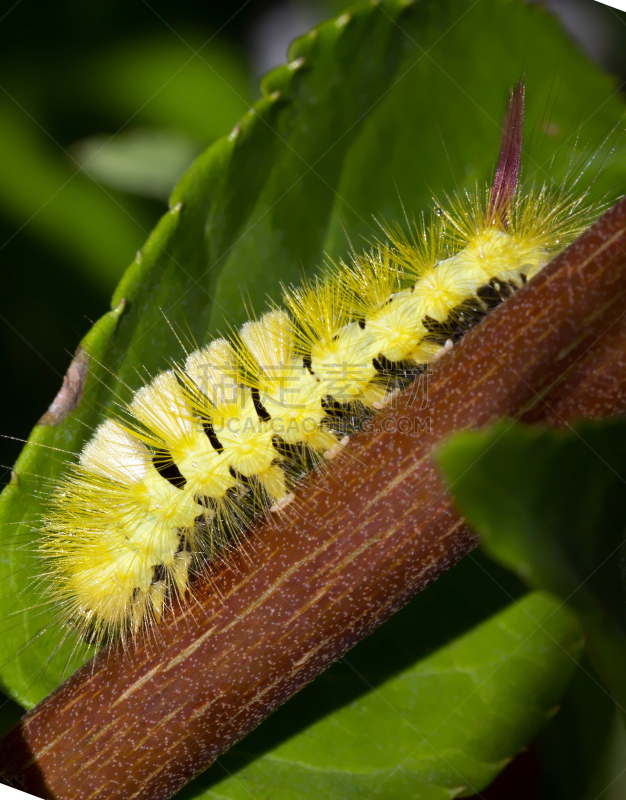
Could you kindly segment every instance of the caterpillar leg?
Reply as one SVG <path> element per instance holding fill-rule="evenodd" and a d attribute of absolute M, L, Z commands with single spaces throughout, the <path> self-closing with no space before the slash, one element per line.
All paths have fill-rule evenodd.
<path fill-rule="evenodd" d="M 349 442 L 349 436 L 345 435 L 341 440 L 335 442 L 335 444 L 323 453 L 325 459 L 331 460 L 337 457 Z"/>
<path fill-rule="evenodd" d="M 271 499 L 275 502 L 279 502 L 288 494 L 286 486 L 285 474 L 279 465 L 273 465 L 258 475 L 257 479 L 259 483 L 265 490 Z"/>
<path fill-rule="evenodd" d="M 293 502 L 296 496 L 292 493 L 288 493 L 283 497 L 272 505 L 269 509 L 270 513 L 277 513 L 281 511 Z"/>

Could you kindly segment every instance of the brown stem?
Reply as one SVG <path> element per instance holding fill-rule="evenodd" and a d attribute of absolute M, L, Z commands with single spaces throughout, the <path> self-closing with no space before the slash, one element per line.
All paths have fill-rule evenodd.
<path fill-rule="evenodd" d="M 606 373 L 611 353 L 620 352 L 618 382 L 626 388 L 623 353 L 626 300 L 626 203 L 624 199 L 525 287 L 494 312 L 433 367 L 426 409 L 415 385 L 399 397 L 397 407 L 350 441 L 347 454 L 333 465 L 329 475 L 317 472 L 297 488 L 298 503 L 281 519 L 260 522 L 251 533 L 248 546 L 239 548 L 229 564 L 195 585 L 195 598 L 169 615 L 159 628 L 159 641 L 142 641 L 130 653 L 119 649 L 100 654 L 28 714 L 0 745 L 0 768 L 13 784 L 43 798 L 168 798 L 280 705 L 473 547 L 477 540 L 456 515 L 430 457 L 434 444 L 454 431 L 485 425 L 504 416 L 547 419 L 558 405 L 558 419 L 585 414 L 586 405 L 572 409 L 561 398 L 561 389 L 605 413 L 612 389 L 600 402 L 589 384 L 596 376 L 592 353 L 601 353 L 600 374 Z M 540 397 L 545 391 L 550 407 Z"/>

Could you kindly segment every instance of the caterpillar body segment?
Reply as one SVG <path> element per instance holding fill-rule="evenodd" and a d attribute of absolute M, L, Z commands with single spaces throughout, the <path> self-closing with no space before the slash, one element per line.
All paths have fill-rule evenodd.
<path fill-rule="evenodd" d="M 333 435 L 323 429 L 322 422 L 327 416 L 321 401 L 327 394 L 327 383 L 314 374 L 305 356 L 296 350 L 292 319 L 284 310 L 276 309 L 266 314 L 257 321 L 246 323 L 239 332 L 242 357 L 246 362 L 258 403 L 258 412 L 262 418 L 267 419 L 272 435 L 288 445 L 307 445 L 314 451 L 322 451 L 336 443 Z"/>
<path fill-rule="evenodd" d="M 507 157 L 491 190 L 454 196 L 410 235 L 391 230 L 377 247 L 329 268 L 324 276 L 284 290 L 284 308 L 275 308 L 244 325 L 230 340 L 218 339 L 188 355 L 184 363 L 163 372 L 134 394 L 123 418 L 103 421 L 56 489 L 44 526 L 41 553 L 49 586 L 62 620 L 99 645 L 115 637 L 127 638 L 159 621 L 172 598 L 189 590 L 189 576 L 204 562 L 219 557 L 258 510 L 279 511 L 290 503 L 294 481 L 318 462 L 335 457 L 345 446 L 349 434 L 451 346 L 464 332 L 536 274 L 554 254 L 574 240 L 598 214 L 601 206 L 561 188 L 517 186 L 518 160 L 511 157 L 511 141 L 518 149 L 524 90 L 518 86 L 512 96 L 502 148 Z"/>
<path fill-rule="evenodd" d="M 179 529 L 193 530 L 196 518 L 203 510 L 188 492 L 182 492 L 159 474 L 150 450 L 116 421 L 109 420 L 101 424 L 83 450 L 78 464 L 60 486 L 46 526 L 48 534 L 42 545 L 42 553 L 54 580 L 52 586 L 56 593 L 62 593 L 66 620 L 76 620 L 86 634 L 93 626 L 97 637 L 100 630 L 117 630 L 123 635 L 136 627 L 140 606 L 142 619 L 159 618 L 166 587 L 159 579 L 161 572 L 174 578 L 181 572 Z"/>

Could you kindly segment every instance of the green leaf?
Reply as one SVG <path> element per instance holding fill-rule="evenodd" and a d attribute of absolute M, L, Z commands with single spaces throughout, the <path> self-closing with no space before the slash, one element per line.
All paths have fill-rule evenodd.
<path fill-rule="evenodd" d="M 0 612 L 10 630 L 0 637 L 0 675 L 5 691 L 28 707 L 50 691 L 79 661 L 70 641 L 54 651 L 61 634 L 30 589 L 38 522 L 48 493 L 66 458 L 49 447 L 76 453 L 107 409 L 182 352 L 163 315 L 198 344 L 246 319 L 246 304 L 262 309 L 265 295 L 278 296 L 280 282 L 294 282 L 318 268 L 326 253 L 337 259 L 379 234 L 374 218 L 401 223 L 405 212 L 418 215 L 430 202 L 432 188 L 440 195 L 488 177 L 498 145 L 503 97 L 524 68 L 528 92 L 528 131 L 541 130 L 548 100 L 551 124 L 527 159 L 528 172 L 543 180 L 550 171 L 557 179 L 566 168 L 577 141 L 597 143 L 615 126 L 623 113 L 611 80 L 593 67 L 567 41 L 552 18 L 519 0 L 496 0 L 405 3 L 400 0 L 364 3 L 297 40 L 290 50 L 290 64 L 271 72 L 262 83 L 263 96 L 226 139 L 219 140 L 198 159 L 173 192 L 172 206 L 122 280 L 112 303 L 117 311 L 90 334 L 83 348 L 92 355 L 90 377 L 78 407 L 56 426 L 37 426 L 15 469 L 18 481 L 0 497 L 0 513 L 5 539 L 14 531 L 15 548 L 0 552 Z M 623 142 L 608 162 L 593 190 L 622 185 L 626 167 Z M 550 98 L 556 66 L 562 73 L 558 95 Z M 579 128 L 584 103 L 586 124 Z"/>
<path fill-rule="evenodd" d="M 219 765 L 177 796 L 182 798 L 236 800 L 254 797 L 344 800 L 371 798 L 437 800 L 474 794 L 484 788 L 551 716 L 572 673 L 582 647 L 581 631 L 573 616 L 559 607 L 560 603 L 547 594 L 533 593 L 376 688 L 327 716 L 251 762 L 246 740 L 229 754 L 226 770 L 232 775 L 219 781 L 224 772 Z"/>
<path fill-rule="evenodd" d="M 553 592 L 578 614 L 585 633 L 589 657 L 624 714 L 626 709 L 626 596 L 624 592 L 624 540 L 626 525 L 626 422 L 622 419 L 606 423 L 581 425 L 566 433 L 499 424 L 486 433 L 465 433 L 453 439 L 439 456 L 462 512 L 479 533 L 488 554 L 513 571 L 530 586 Z"/>

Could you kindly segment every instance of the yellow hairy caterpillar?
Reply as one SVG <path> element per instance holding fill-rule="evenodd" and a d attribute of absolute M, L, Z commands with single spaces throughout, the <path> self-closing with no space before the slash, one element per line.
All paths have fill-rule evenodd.
<path fill-rule="evenodd" d="M 100 645 L 114 638 L 126 638 L 157 623 L 174 597 L 183 595 L 190 589 L 190 576 L 206 561 L 219 557 L 239 530 L 260 510 L 278 511 L 288 504 L 294 483 L 315 464 L 335 457 L 351 432 L 424 370 L 482 317 L 537 273 L 557 253 L 577 237 L 599 212 L 584 196 L 545 184 L 534 188 L 519 184 L 525 90 L 520 82 L 510 96 L 495 179 L 489 189 L 449 197 L 408 237 L 392 229 L 375 247 L 327 269 L 324 276 L 284 290 L 284 304 L 247 323 L 228 339 L 220 337 L 140 388 L 119 417 L 107 419 L 98 427 L 58 486 L 45 520 L 41 551 L 45 575 L 63 622 L 77 628 L 82 637 Z"/>

